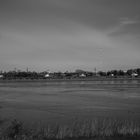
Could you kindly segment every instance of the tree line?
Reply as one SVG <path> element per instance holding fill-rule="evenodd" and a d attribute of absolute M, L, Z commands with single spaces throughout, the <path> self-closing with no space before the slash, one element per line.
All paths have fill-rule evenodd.
<path fill-rule="evenodd" d="M 77 70 L 74 72 L 67 72 L 69 71 L 63 72 L 49 72 L 45 71 L 41 72 L 29 71 L 16 71 L 0 72 L 0 78 L 3 79 L 69 79 L 82 78 L 86 78 L 103 77 L 115 77 L 113 78 L 122 77 L 140 77 L 140 68 L 135 68 L 137 69 L 130 69 L 126 71 L 120 70 L 111 70 L 106 72 L 104 71 L 91 72 L 82 70 Z"/>

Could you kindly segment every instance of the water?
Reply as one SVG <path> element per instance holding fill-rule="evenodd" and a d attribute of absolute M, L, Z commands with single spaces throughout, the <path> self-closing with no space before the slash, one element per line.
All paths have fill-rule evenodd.
<path fill-rule="evenodd" d="M 8 119 L 19 119 L 23 121 L 32 123 L 37 122 L 48 123 L 62 123 L 69 122 L 74 119 L 79 118 L 84 119 L 98 117 L 113 117 L 127 119 L 140 119 L 140 80 L 104 80 L 102 81 L 52 81 L 46 82 L 48 81 L 39 82 L 35 81 L 31 82 L 0 82 L 0 117 Z"/>

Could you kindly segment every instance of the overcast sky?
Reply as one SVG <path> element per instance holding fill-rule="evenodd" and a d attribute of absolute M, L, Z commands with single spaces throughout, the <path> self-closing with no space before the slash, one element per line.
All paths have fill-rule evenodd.
<path fill-rule="evenodd" d="M 63 71 L 68 70 L 72 71 L 76 69 L 93 70 L 96 66 L 97 70 L 120 69 L 126 69 L 136 67 L 140 67 L 140 0 L 0 0 L 0 70 L 8 70 L 16 68 L 24 70 L 28 67 L 32 70 L 40 71 L 49 69 L 53 71 Z"/>

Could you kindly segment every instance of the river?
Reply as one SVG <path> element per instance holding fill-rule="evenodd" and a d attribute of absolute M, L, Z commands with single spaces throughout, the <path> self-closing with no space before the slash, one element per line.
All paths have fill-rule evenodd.
<path fill-rule="evenodd" d="M 95 117 L 101 118 L 106 117 L 126 119 L 140 119 L 140 80 L 108 80 L 88 81 L 84 81 L 79 81 L 32 81 L 28 82 L 20 81 L 16 82 L 10 81 L 5 82 L 3 81 L 0 82 L 0 118 L 4 118 L 8 120 L 17 119 L 30 123 L 63 123 L 70 122 L 75 119 L 91 119 Z"/>

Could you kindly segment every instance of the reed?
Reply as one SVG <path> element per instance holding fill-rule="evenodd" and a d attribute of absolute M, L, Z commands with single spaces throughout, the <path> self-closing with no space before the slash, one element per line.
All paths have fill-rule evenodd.
<path fill-rule="evenodd" d="M 89 139 L 87 140 L 94 138 L 95 140 L 101 138 L 103 139 L 108 138 L 116 138 L 120 137 L 122 138 L 129 137 L 133 137 L 137 138 L 140 137 L 140 124 L 134 121 L 127 120 L 107 119 L 93 119 L 95 120 L 76 121 L 71 125 L 62 125 L 64 126 L 59 125 L 42 127 L 29 129 L 26 129 L 22 123 L 16 120 L 15 120 L 4 130 L 0 133 L 0 139 L 3 140 L 58 140 L 77 139 L 75 140 L 84 139 Z"/>

